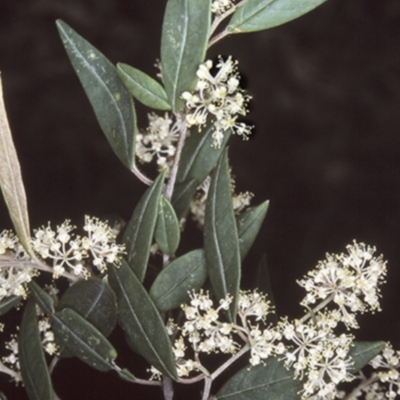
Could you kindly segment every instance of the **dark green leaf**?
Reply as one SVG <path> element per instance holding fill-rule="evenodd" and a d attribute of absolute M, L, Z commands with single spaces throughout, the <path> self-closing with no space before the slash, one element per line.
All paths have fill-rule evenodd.
<path fill-rule="evenodd" d="M 54 301 L 52 297 L 42 289 L 41 288 L 35 281 L 31 281 L 28 285 L 34 297 L 35 301 L 39 306 L 42 310 L 44 312 L 49 316 L 53 314 L 54 312 Z"/>
<path fill-rule="evenodd" d="M 196 192 L 198 185 L 199 187 L 199 183 L 196 179 L 192 179 L 184 182 L 177 182 L 175 186 L 172 198 L 172 204 L 179 220 L 184 217 L 187 213 L 192 199 Z"/>
<path fill-rule="evenodd" d="M 178 307 L 189 300 L 189 296 L 188 291 L 194 290 L 198 291 L 203 285 L 207 277 L 207 273 L 205 265 L 205 257 L 203 249 L 198 249 L 190 252 L 176 259 L 160 272 L 153 284 L 150 291 L 150 295 L 154 301 L 157 307 L 161 311 L 168 311 Z"/>
<path fill-rule="evenodd" d="M 126 245 L 127 257 L 129 263 L 140 280 L 143 281 L 147 268 L 148 261 L 153 238 L 153 235 L 157 219 L 158 209 L 164 181 L 165 173 L 161 173 L 153 183 L 146 191 L 137 205 L 127 226 L 123 237 L 123 241 Z"/>
<path fill-rule="evenodd" d="M 225 384 L 219 391 L 216 396 L 217 400 L 227 399 L 232 400 L 300 400 L 299 392 L 302 388 L 302 383 L 298 380 L 294 379 L 294 375 L 292 371 L 288 370 L 283 366 L 283 362 L 279 361 L 275 358 L 271 358 L 266 361 L 266 365 L 260 365 L 253 367 L 246 366 L 228 380 Z"/>
<path fill-rule="evenodd" d="M 97 278 L 89 278 L 91 279 L 79 281 L 67 289 L 60 300 L 57 310 L 61 310 L 67 307 L 72 309 L 81 315 L 85 319 L 93 325 L 106 337 L 112 332 L 116 325 L 117 321 L 117 311 L 116 296 L 108 284 L 102 280 Z"/>
<path fill-rule="evenodd" d="M 177 249 L 180 241 L 180 225 L 174 210 L 172 206 L 168 200 L 162 196 L 160 199 L 157 221 L 154 234 L 157 243 L 159 247 L 162 252 L 169 255 L 173 255 Z"/>
<path fill-rule="evenodd" d="M 179 219 L 183 218 L 187 212 L 191 201 L 195 193 L 197 188 L 212 171 L 219 159 L 232 132 L 229 130 L 224 133 L 224 138 L 220 148 L 216 149 L 211 146 L 213 142 L 212 135 L 212 124 L 210 124 L 200 133 L 194 132 L 186 139 L 182 154 L 177 176 L 177 180 L 172 199 L 172 203 Z"/>
<path fill-rule="evenodd" d="M 22 297 L 20 296 L 10 296 L 5 298 L 0 301 L 0 316 L 5 314 L 17 305 L 19 304 L 22 299 Z"/>
<path fill-rule="evenodd" d="M 118 63 L 117 66 L 117 71 L 122 80 L 129 91 L 135 98 L 143 104 L 151 108 L 159 110 L 170 110 L 170 107 L 167 96 L 163 87 L 155 80 L 143 72 L 126 64 Z"/>
<path fill-rule="evenodd" d="M 233 296 L 233 300 L 229 311 L 229 317 L 232 321 L 236 320 L 237 299 L 238 295 L 241 271 L 239 247 L 237 227 L 232 205 L 231 188 L 227 151 L 225 151 L 212 174 L 210 187 L 206 203 L 205 219 L 204 226 L 204 246 L 207 270 L 213 290 L 218 299 L 224 298 L 228 295 Z"/>
<path fill-rule="evenodd" d="M 226 29 L 232 33 L 241 33 L 250 32 L 268 29 L 278 26 L 297 18 L 311 11 L 328 0 L 247 0 L 237 10 L 233 15 Z"/>
<path fill-rule="evenodd" d="M 105 372 L 113 369 L 112 361 L 116 359 L 117 353 L 115 349 L 100 331 L 87 321 L 79 314 L 72 309 L 68 308 L 62 310 L 52 315 L 52 326 L 58 343 L 64 345 L 68 351 L 95 369 Z"/>
<path fill-rule="evenodd" d="M 371 360 L 376 356 L 383 350 L 385 346 L 385 342 L 382 341 L 370 342 L 359 341 L 354 343 L 354 347 L 352 347 L 348 355 L 353 359 L 354 363 L 350 371 L 352 374 L 356 374 L 360 370 Z"/>
<path fill-rule="evenodd" d="M 63 43 L 72 64 L 78 76 L 95 113 L 97 119 L 113 150 L 126 167 L 131 170 L 134 164 L 136 118 L 131 96 L 118 75 L 114 66 L 104 55 L 79 35 L 63 21 L 57 19 L 57 26 Z"/>
<path fill-rule="evenodd" d="M 169 98 L 172 110 L 176 112 L 180 110 L 183 105 L 183 101 L 180 95 L 185 91 L 191 91 L 194 87 L 195 83 L 197 79 L 196 72 L 199 66 L 204 60 L 207 47 L 211 15 L 210 9 L 211 5 L 211 0 L 169 0 L 167 3 L 162 29 L 161 50 L 161 58 L 162 72 L 165 89 Z"/>
<path fill-rule="evenodd" d="M 160 371 L 173 379 L 177 379 L 177 373 L 173 354 L 171 344 L 162 319 L 154 303 L 145 289 L 125 260 L 123 260 L 121 267 L 117 268 L 112 266 L 109 269 L 109 281 L 112 288 L 117 293 L 119 317 L 119 323 L 123 329 L 136 350 L 152 365 Z"/>
<path fill-rule="evenodd" d="M 262 224 L 265 218 L 269 205 L 269 201 L 266 201 L 257 206 L 245 211 L 236 218 L 237 222 L 237 226 L 239 239 L 241 260 L 243 261 L 255 240 L 258 234 Z"/>
<path fill-rule="evenodd" d="M 202 183 L 207 176 L 211 173 L 219 159 L 231 135 L 231 130 L 224 131 L 224 137 L 220 148 L 213 148 L 212 146 L 214 139 L 212 138 L 213 124 L 209 123 L 205 129 L 200 132 L 194 131 L 186 140 L 182 153 L 177 176 L 177 182 L 182 182 L 194 179 L 198 180 L 198 184 Z"/>
<path fill-rule="evenodd" d="M 21 323 L 18 339 L 18 350 L 21 373 L 26 391 L 30 400 L 53 400 L 54 397 L 52 384 L 50 375 L 46 361 L 39 333 L 35 301 L 32 299 L 26 304 Z"/>

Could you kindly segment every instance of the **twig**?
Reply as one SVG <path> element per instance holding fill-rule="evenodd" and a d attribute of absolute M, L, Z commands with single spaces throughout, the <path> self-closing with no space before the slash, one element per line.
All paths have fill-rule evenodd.
<path fill-rule="evenodd" d="M 138 168 L 136 164 L 135 163 L 131 170 L 132 173 L 141 181 L 145 184 L 149 186 L 153 183 L 153 181 L 145 176 Z"/>
<path fill-rule="evenodd" d="M 179 138 L 177 144 L 174 160 L 170 173 L 169 179 L 166 187 L 164 193 L 165 198 L 170 201 L 171 200 L 175 184 L 180 160 L 183 147 L 187 134 L 187 126 L 185 122 L 185 118 L 184 114 L 177 115 L 177 117 L 180 118 L 181 125 L 180 128 L 180 133 Z"/>
<path fill-rule="evenodd" d="M 168 376 L 163 375 L 162 385 L 163 389 L 164 399 L 167 400 L 173 400 L 174 391 L 173 387 L 173 383 L 171 379 L 172 378 L 166 377 Z"/>

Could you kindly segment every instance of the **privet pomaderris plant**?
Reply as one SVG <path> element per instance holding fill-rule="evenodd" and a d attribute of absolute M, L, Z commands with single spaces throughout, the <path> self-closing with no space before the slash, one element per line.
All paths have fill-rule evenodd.
<path fill-rule="evenodd" d="M 17 306 L 21 311 L 21 320 L 13 335 L 2 345 L 0 371 L 17 384 L 23 384 L 30 400 L 59 399 L 51 374 L 65 358 L 73 356 L 99 371 L 111 371 L 132 384 L 132 399 L 138 385 L 158 386 L 164 399 L 172 399 L 177 386 L 202 382 L 202 389 L 193 391 L 192 399 L 294 399 L 393 399 L 400 394 L 400 353 L 388 342 L 357 342 L 358 316 L 362 313 L 380 311 L 380 286 L 385 280 L 386 262 L 373 246 L 353 240 L 341 254 L 330 254 L 297 283 L 304 289 L 303 314 L 294 319 L 275 315 L 271 298 L 259 289 L 241 290 L 241 264 L 254 241 L 267 212 L 268 202 L 257 202 L 252 193 L 236 193 L 231 171 L 237 161 L 228 159 L 227 140 L 249 139 L 253 127 L 242 121 L 252 97 L 241 86 L 239 62 L 231 55 L 210 60 L 206 50 L 227 36 L 268 29 L 297 18 L 320 5 L 324 0 L 169 0 L 166 5 L 161 38 L 161 53 L 154 78 L 127 64 L 114 64 L 63 21 L 56 22 L 63 45 L 90 101 L 98 121 L 116 155 L 125 167 L 147 187 L 126 226 L 111 225 L 95 216 L 85 216 L 83 223 L 67 220 L 58 227 L 51 223 L 31 230 L 21 172 L 1 98 L 0 109 L 0 185 L 16 232 L 2 231 L 0 238 L 0 315 Z M 149 366 L 135 375 L 119 361 L 117 351 L 108 338 L 118 323 L 134 358 L 143 358 Z M 203 247 L 183 251 L 179 246 L 187 218 L 193 218 L 204 234 Z M 134 102 L 139 102 L 148 107 L 148 128 L 137 129 Z M 159 172 L 158 177 L 143 173 L 145 163 L 153 163 Z M 146 280 L 149 262 L 158 269 L 155 279 Z M 245 366 L 227 374 L 227 369 L 240 360 Z M 213 363 L 206 361 L 214 352 Z"/>

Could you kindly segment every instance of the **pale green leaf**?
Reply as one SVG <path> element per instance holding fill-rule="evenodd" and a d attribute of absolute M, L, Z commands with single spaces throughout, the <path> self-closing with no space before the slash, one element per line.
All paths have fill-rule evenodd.
<path fill-rule="evenodd" d="M 153 238 L 154 231 L 157 219 L 159 204 L 164 182 L 165 173 L 161 173 L 153 183 L 146 191 L 137 205 L 123 235 L 123 241 L 126 246 L 127 256 L 127 260 L 139 279 L 143 281 L 145 276 Z"/>
<path fill-rule="evenodd" d="M 35 256 L 31 245 L 30 236 L 30 229 L 26 195 L 22 177 L 21 169 L 8 121 L 4 103 L 2 83 L 0 74 L 0 185 L 4 199 L 8 209 L 9 214 L 17 235 L 21 243 L 29 255 Z"/>
<path fill-rule="evenodd" d="M 243 261 L 255 240 L 258 234 L 262 224 L 265 218 L 269 205 L 269 201 L 266 201 L 257 206 L 253 207 L 236 217 L 239 240 L 241 261 Z"/>
<path fill-rule="evenodd" d="M 328 0 L 247 0 L 239 7 L 233 15 L 226 29 L 231 33 L 240 33 L 258 31 L 272 28 L 278 26 L 295 19 L 311 11 Z"/>
<path fill-rule="evenodd" d="M 168 311 L 178 307 L 183 303 L 187 303 L 190 298 L 188 292 L 193 290 L 197 291 L 201 289 L 207 277 L 207 273 L 205 265 L 205 257 L 203 249 L 197 249 L 185 254 L 172 262 L 165 268 L 161 271 L 155 280 L 150 290 L 150 295 L 157 307 L 161 311 Z"/>
<path fill-rule="evenodd" d="M 174 210 L 172 206 L 168 200 L 162 196 L 160 199 L 160 204 L 159 204 L 157 221 L 154 234 L 155 240 L 159 247 L 162 252 L 168 255 L 173 255 L 177 249 L 180 241 L 180 225 Z"/>
<path fill-rule="evenodd" d="M 303 386 L 301 381 L 295 379 L 292 371 L 287 369 L 283 366 L 283 362 L 272 357 L 266 360 L 266 365 L 258 365 L 254 367 L 246 366 L 230 378 L 217 393 L 216 399 L 221 400 L 225 399 L 234 400 L 300 400 L 299 392 Z"/>
<path fill-rule="evenodd" d="M 356 341 L 350 351 L 349 355 L 352 359 L 354 363 L 350 371 L 352 374 L 356 374 L 360 370 L 370 361 L 376 356 L 383 350 L 385 346 L 385 342 L 381 341 L 372 342 L 362 341 Z"/>
<path fill-rule="evenodd" d="M 233 297 L 229 313 L 229 317 L 232 321 L 236 321 L 236 316 L 237 302 L 241 272 L 239 245 L 237 227 L 232 205 L 231 190 L 231 180 L 229 170 L 228 158 L 226 149 L 211 176 L 211 182 L 206 202 L 206 206 L 204 228 L 204 246 L 207 270 L 214 293 L 218 299 L 222 299 L 229 295 Z"/>
<path fill-rule="evenodd" d="M 167 96 L 163 87 L 155 80 L 143 72 L 135 68 L 123 63 L 117 63 L 117 71 L 122 80 L 129 91 L 135 98 L 143 104 L 151 108 L 159 110 L 170 110 L 170 107 Z"/>
<path fill-rule="evenodd" d="M 66 348 L 68 352 L 74 355 L 95 369 L 105 372 L 113 369 L 113 362 L 117 356 L 116 350 L 102 333 L 95 327 L 87 321 L 79 314 L 70 308 L 65 308 L 61 311 L 57 312 L 51 316 L 52 327 L 56 337 L 57 342 Z"/>
<path fill-rule="evenodd" d="M 43 347 L 39 333 L 35 301 L 32 299 L 28 301 L 25 307 L 18 336 L 18 354 L 21 373 L 26 392 L 30 400 L 54 400 L 54 394 L 51 379 L 44 352 Z"/>
<path fill-rule="evenodd" d="M 112 332 L 116 325 L 117 321 L 117 311 L 116 296 L 108 284 L 102 280 L 97 278 L 89 278 L 91 279 L 79 281 L 68 288 L 61 298 L 57 308 L 58 311 L 68 307 L 72 309 L 78 313 L 99 330 L 106 338 Z"/>
<path fill-rule="evenodd" d="M 166 7 L 162 29 L 161 50 L 161 62 L 163 79 L 166 91 L 173 111 L 177 112 L 183 107 L 183 101 L 180 95 L 185 91 L 190 91 L 193 89 L 197 79 L 196 72 L 199 66 L 204 60 L 207 47 L 211 15 L 210 9 L 211 5 L 211 0 L 169 0 Z"/>
<path fill-rule="evenodd" d="M 63 43 L 72 64 L 78 76 L 95 113 L 97 119 L 101 128 L 115 153 L 125 166 L 131 170 L 134 165 L 135 137 L 136 129 L 136 117 L 131 96 L 118 75 L 115 67 L 103 54 L 78 34 L 63 21 L 57 19 L 57 26 Z"/>
<path fill-rule="evenodd" d="M 154 303 L 145 289 L 125 260 L 123 260 L 122 265 L 118 268 L 111 266 L 109 269 L 109 283 L 117 295 L 118 300 L 119 322 L 120 325 L 129 339 L 128 342 L 152 365 L 160 371 L 173 379 L 177 379 L 177 375 L 173 352 L 170 340 L 166 331 L 164 323 Z"/>

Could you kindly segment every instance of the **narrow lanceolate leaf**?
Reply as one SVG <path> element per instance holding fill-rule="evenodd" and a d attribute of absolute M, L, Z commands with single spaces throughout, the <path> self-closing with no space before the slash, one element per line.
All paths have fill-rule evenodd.
<path fill-rule="evenodd" d="M 185 216 L 189 208 L 190 203 L 195 193 L 197 188 L 211 172 L 214 168 L 222 153 L 231 134 L 230 129 L 224 133 L 224 138 L 220 148 L 216 149 L 211 146 L 213 142 L 212 135 L 212 123 L 209 126 L 200 133 L 194 131 L 186 140 L 182 153 L 177 176 L 177 181 L 172 199 L 173 206 L 179 219 Z"/>
<path fill-rule="evenodd" d="M 28 254 L 33 255 L 30 239 L 30 230 L 26 196 L 22 178 L 21 170 L 8 121 L 4 102 L 2 84 L 0 75 L 0 185 L 4 199 L 6 204 L 13 224 L 18 237 Z"/>
<path fill-rule="evenodd" d="M 96 278 L 89 278 L 91 279 L 79 281 L 68 288 L 61 298 L 56 310 L 61 310 L 68 307 L 72 309 L 78 313 L 94 326 L 105 336 L 108 337 L 115 327 L 117 322 L 117 312 L 116 295 L 107 283 L 100 279 Z"/>
<path fill-rule="evenodd" d="M 328 0 L 247 0 L 236 11 L 229 22 L 227 30 L 232 33 L 239 33 L 250 32 L 268 29 L 278 26 L 295 19 L 311 11 Z"/>
<path fill-rule="evenodd" d="M 352 359 L 354 363 L 350 371 L 352 374 L 356 374 L 360 370 L 370 361 L 376 356 L 383 350 L 385 346 L 385 342 L 381 341 L 371 342 L 357 341 L 359 342 L 355 342 L 349 353 L 349 355 Z"/>
<path fill-rule="evenodd" d="M 185 217 L 189 209 L 190 203 L 194 196 L 199 185 L 198 180 L 192 179 L 187 181 L 183 182 L 176 183 L 171 201 L 177 216 L 179 220 Z"/>
<path fill-rule="evenodd" d="M 180 226 L 175 212 L 172 206 L 169 201 L 162 196 L 160 199 L 157 221 L 154 234 L 156 242 L 162 252 L 169 255 L 173 255 L 177 249 L 180 241 Z"/>
<path fill-rule="evenodd" d="M 29 288 L 33 295 L 34 299 L 36 303 L 41 309 L 45 313 L 50 316 L 54 313 L 54 302 L 53 298 L 40 287 L 35 281 L 31 281 L 28 285 Z"/>
<path fill-rule="evenodd" d="M 288 370 L 283 366 L 283 362 L 276 359 L 278 358 L 270 358 L 266 361 L 266 365 L 260 365 L 253 367 L 246 366 L 228 380 L 216 395 L 216 400 L 249 400 L 299 400 L 301 396 L 300 397 L 299 393 L 303 386 L 301 381 L 295 379 L 293 372 Z"/>
<path fill-rule="evenodd" d="M 151 108 L 159 110 L 170 110 L 170 107 L 166 93 L 161 84 L 143 72 L 124 63 L 117 63 L 117 71 L 122 80 L 129 91 L 135 98 L 143 104 Z"/>
<path fill-rule="evenodd" d="M 131 96 L 118 75 L 115 67 L 102 53 L 79 35 L 63 21 L 58 20 L 57 25 L 62 41 L 73 66 L 89 99 L 101 128 L 115 153 L 127 168 L 131 170 L 134 164 L 136 118 Z"/>
<path fill-rule="evenodd" d="M 210 187 L 206 203 L 204 230 L 204 248 L 205 252 L 207 269 L 213 290 L 218 299 L 224 298 L 228 295 L 233 296 L 233 300 L 229 312 L 229 318 L 234 322 L 236 317 L 237 301 L 241 273 L 238 235 L 234 213 L 232 204 L 229 169 L 227 151 L 225 151 L 212 174 Z"/>
<path fill-rule="evenodd" d="M 169 0 L 167 3 L 162 29 L 161 50 L 161 61 L 163 80 L 172 110 L 176 112 L 180 110 L 183 105 L 183 101 L 180 95 L 185 91 L 191 91 L 194 87 L 195 83 L 197 79 L 196 72 L 199 66 L 204 60 L 207 47 L 211 15 L 210 9 L 211 5 L 211 0 Z"/>
<path fill-rule="evenodd" d="M 152 365 L 164 374 L 174 379 L 177 379 L 177 373 L 173 354 L 171 344 L 162 319 L 154 303 L 145 289 L 125 260 L 123 260 L 121 267 L 117 268 L 112 266 L 109 269 L 109 281 L 112 288 L 117 293 L 119 317 L 119 323 L 125 332 L 128 338 L 128 342 Z"/>
<path fill-rule="evenodd" d="M 190 298 L 188 292 L 193 290 L 198 291 L 203 285 L 207 277 L 204 252 L 201 248 L 190 252 L 178 258 L 172 262 L 162 270 L 155 280 L 150 290 L 150 295 L 157 307 L 161 311 L 168 311 L 177 308 L 183 303 L 187 303 Z"/>
<path fill-rule="evenodd" d="M 67 349 L 69 353 L 73 354 L 84 362 L 97 370 L 105 372 L 113 369 L 113 362 L 118 355 L 115 349 L 102 333 L 79 314 L 72 309 L 66 307 L 61 311 L 57 312 L 51 316 L 52 327 L 56 337 L 56 341 Z"/>
<path fill-rule="evenodd" d="M 148 261 L 153 238 L 154 231 L 157 219 L 158 209 L 164 181 L 165 174 L 161 173 L 153 183 L 146 191 L 137 205 L 127 226 L 123 237 L 123 241 L 126 245 L 127 257 L 128 262 L 135 272 L 140 281 L 143 281 L 147 268 Z"/>
<path fill-rule="evenodd" d="M 177 182 L 182 182 L 192 179 L 196 179 L 200 183 L 211 173 L 219 159 L 231 135 L 231 130 L 224 131 L 224 137 L 220 148 L 213 148 L 212 145 L 214 140 L 212 137 L 213 129 L 213 125 L 211 122 L 205 129 L 200 132 L 194 131 L 186 140 L 182 153 L 177 176 Z"/>
<path fill-rule="evenodd" d="M 241 260 L 243 260 L 247 254 L 255 240 L 263 222 L 265 218 L 269 205 L 269 201 L 265 201 L 265 202 L 244 212 L 237 217 L 237 224 L 239 240 L 240 248 L 240 252 Z"/>
<path fill-rule="evenodd" d="M 30 400 L 53 400 L 54 396 L 52 384 L 50 375 L 46 361 L 39 333 L 35 301 L 32 299 L 28 301 L 25 307 L 18 337 L 18 350 L 21 373 L 26 391 Z"/>
<path fill-rule="evenodd" d="M 22 299 L 22 296 L 9 296 L 0 301 L 0 316 L 5 314 L 17 305 L 19 304 Z"/>

